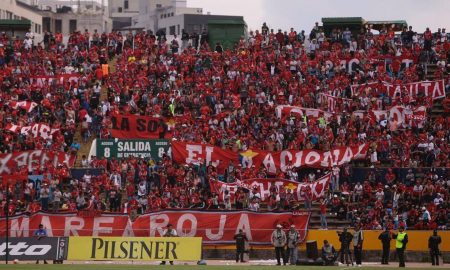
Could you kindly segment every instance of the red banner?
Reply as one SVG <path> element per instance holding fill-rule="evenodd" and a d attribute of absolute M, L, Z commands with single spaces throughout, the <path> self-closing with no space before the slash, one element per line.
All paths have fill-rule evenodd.
<path fill-rule="evenodd" d="M 0 154 L 0 175 L 5 174 L 10 174 L 16 171 L 19 167 L 26 166 L 28 169 L 28 171 L 32 171 L 34 166 L 37 165 L 41 168 L 46 166 L 50 161 L 56 167 L 59 163 L 63 164 L 64 163 L 71 167 L 74 165 L 75 159 L 76 156 L 63 152 L 52 151 L 46 150 L 29 150 L 31 151 L 16 152 L 5 154 Z"/>
<path fill-rule="evenodd" d="M 188 143 L 176 141 L 172 141 L 171 145 L 172 149 L 172 157 L 175 162 L 179 164 L 195 164 L 200 161 L 204 161 L 208 166 L 211 161 L 213 166 L 217 167 L 220 171 L 224 171 L 227 167 L 230 161 L 234 162 L 234 164 L 238 164 L 239 160 L 239 153 L 217 147 L 210 145 L 195 143 Z"/>
<path fill-rule="evenodd" d="M 49 236 L 136 236 L 147 237 L 162 236 L 163 232 L 169 223 L 173 225 L 179 236 L 191 236 L 202 237 L 205 244 L 230 244 L 235 243 L 233 236 L 241 229 L 245 232 L 250 242 L 254 244 L 270 244 L 270 236 L 276 225 L 280 224 L 287 230 L 292 223 L 300 233 L 300 239 L 305 240 L 310 214 L 303 212 L 294 213 L 290 212 L 276 213 L 241 211 L 210 211 L 166 210 L 139 216 L 133 223 L 126 215 L 114 214 L 105 214 L 94 217 L 85 217 L 79 216 L 74 213 L 60 214 L 52 214 L 38 213 L 30 216 L 22 215 L 9 218 L 10 237 L 25 237 L 32 236 L 39 224 L 43 224 Z M 3 217 L 0 221 L 0 236 L 4 237 L 6 230 L 6 221 Z"/>
<path fill-rule="evenodd" d="M 250 179 L 239 181 L 232 183 L 223 183 L 225 182 L 211 180 L 210 184 L 222 200 L 225 190 L 228 190 L 232 201 L 234 200 L 234 195 L 238 187 L 242 187 L 250 190 L 257 187 L 258 192 L 261 196 L 261 201 L 267 201 L 270 195 L 270 190 L 272 186 L 276 186 L 278 191 L 282 189 L 290 189 L 293 194 L 296 201 L 300 201 L 304 200 L 303 191 L 307 189 L 311 190 L 311 200 L 316 201 L 324 197 L 332 176 L 328 174 L 311 183 L 303 183 L 282 179 Z"/>
<path fill-rule="evenodd" d="M 167 131 L 166 124 L 163 118 L 157 118 L 149 116 L 125 115 L 120 115 L 116 114 L 111 117 L 112 124 L 111 133 L 113 137 L 123 139 L 160 139 L 164 132 L 164 138 L 171 138 L 171 132 Z"/>
<path fill-rule="evenodd" d="M 436 81 L 423 81 L 411 83 L 403 84 L 393 84 L 386 82 L 379 83 L 375 82 L 359 85 L 351 85 L 352 96 L 359 95 L 368 87 L 374 88 L 375 87 L 380 87 L 379 92 L 386 93 L 389 97 L 394 98 L 398 93 L 401 97 L 405 94 L 407 94 L 414 99 L 417 98 L 418 94 L 423 94 L 428 97 L 429 95 L 434 100 L 436 99 L 445 98 L 445 85 L 444 80 L 440 80 Z"/>
<path fill-rule="evenodd" d="M 275 173 L 279 170 L 285 172 L 289 166 L 298 167 L 318 167 L 329 168 L 335 165 L 342 165 L 357 159 L 365 159 L 368 149 L 368 144 L 363 144 L 353 147 L 339 147 L 326 152 L 317 150 L 286 150 L 277 152 L 273 152 L 251 149 L 244 152 L 236 153 L 232 151 L 209 145 L 174 141 L 172 143 L 172 155 L 174 162 L 181 164 L 194 164 L 202 160 L 209 164 L 210 162 L 220 170 L 225 170 L 231 161 L 236 165 L 240 163 L 245 167 L 248 168 L 254 165 L 257 169 L 263 166 L 271 173 Z"/>

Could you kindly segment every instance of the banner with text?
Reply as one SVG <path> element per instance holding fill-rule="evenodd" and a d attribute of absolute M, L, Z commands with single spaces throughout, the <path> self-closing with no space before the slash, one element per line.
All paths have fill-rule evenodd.
<path fill-rule="evenodd" d="M 49 236 L 115 236 L 120 237 L 124 236 L 155 237 L 162 236 L 169 223 L 176 229 L 179 236 L 184 237 L 202 237 L 204 244 L 228 244 L 236 242 L 233 237 L 241 228 L 245 232 L 250 242 L 257 244 L 269 244 L 271 232 L 277 224 L 281 224 L 284 228 L 288 229 L 290 225 L 295 225 L 301 234 L 301 239 L 305 239 L 310 215 L 305 212 L 283 212 L 279 213 L 238 211 L 206 211 L 184 210 L 163 210 L 139 216 L 132 222 L 126 214 L 103 214 L 99 216 L 92 216 L 86 217 L 71 213 L 49 214 L 41 212 L 29 216 L 24 214 L 10 217 L 9 222 L 10 237 L 31 237 L 39 224 L 43 224 Z M 4 237 L 6 233 L 6 220 L 3 216 L 0 220 L 0 237 Z"/>
<path fill-rule="evenodd" d="M 221 200 L 223 200 L 225 191 L 228 190 L 231 197 L 231 201 L 234 201 L 234 196 L 238 187 L 244 188 L 250 190 L 256 189 L 260 195 L 262 201 L 268 201 L 270 195 L 270 191 L 273 185 L 279 191 L 283 189 L 292 193 L 292 199 L 296 201 L 301 201 L 305 200 L 305 192 L 309 192 L 309 200 L 316 201 L 324 197 L 331 179 L 331 174 L 328 174 L 311 183 L 303 183 L 292 181 L 285 179 L 272 179 L 268 178 L 258 179 L 260 178 L 253 179 L 239 180 L 233 183 L 226 183 L 214 180 L 210 180 L 210 185 L 213 191 L 215 190 Z"/>
<path fill-rule="evenodd" d="M 123 139 L 157 139 L 172 138 L 172 133 L 168 129 L 166 124 L 163 118 L 158 118 L 149 116 L 123 115 L 115 114 L 111 116 L 112 125 L 111 132 L 112 137 Z"/>
<path fill-rule="evenodd" d="M 4 238 L 0 238 L 0 260 L 6 260 L 6 248 L 8 248 L 8 260 L 12 261 L 13 260 L 29 261 L 34 260 L 67 260 L 68 237 L 46 237 L 38 239 L 37 237 L 13 237 L 8 239 L 8 247 L 6 247 L 6 243 Z"/>
<path fill-rule="evenodd" d="M 209 164 L 210 162 L 220 170 L 225 170 L 230 162 L 236 164 L 240 163 L 247 168 L 254 166 L 258 169 L 263 166 L 271 173 L 276 173 L 278 169 L 284 172 L 293 167 L 320 167 L 329 168 L 335 165 L 339 166 L 357 159 L 365 159 L 368 149 L 368 144 L 363 144 L 352 147 L 339 147 L 326 152 L 317 150 L 287 150 L 276 152 L 271 152 L 262 150 L 250 149 L 244 152 L 237 153 L 230 150 L 226 150 L 211 145 L 173 141 L 172 144 L 172 157 L 175 162 L 181 164 L 186 164 L 197 163 L 201 160 Z"/>
<path fill-rule="evenodd" d="M 371 82 L 366 84 L 356 85 L 351 85 L 352 96 L 358 96 L 364 91 L 374 92 L 373 88 L 377 88 L 379 93 L 386 93 L 389 97 L 393 98 L 398 95 L 401 97 L 406 94 L 414 99 L 421 95 L 432 98 L 433 100 L 443 98 L 445 97 L 445 84 L 444 80 L 438 80 L 436 81 L 424 81 L 402 84 L 393 84 L 386 82 Z M 370 90 L 366 90 L 370 88 Z"/>
<path fill-rule="evenodd" d="M 177 261 L 181 260 L 186 261 L 198 261 L 201 259 L 202 247 L 202 239 L 199 237 L 69 237 L 69 244 L 68 259 L 71 260 L 160 260 Z"/>
<path fill-rule="evenodd" d="M 132 139 L 128 140 L 122 139 L 96 139 L 96 150 L 97 156 L 118 159 L 127 158 L 131 156 L 138 157 L 151 158 L 157 162 L 161 159 L 164 153 L 170 155 L 170 144 L 169 140 L 146 140 Z"/>
<path fill-rule="evenodd" d="M 59 131 L 61 129 L 54 129 L 49 126 L 46 124 L 34 124 L 30 126 L 21 126 L 13 124 L 7 124 L 6 128 L 4 129 L 15 133 L 19 132 L 23 135 L 31 135 L 34 137 L 41 137 L 45 139 L 51 138 L 53 134 Z"/>
<path fill-rule="evenodd" d="M 59 163 L 63 164 L 67 164 L 69 168 L 73 166 L 75 161 L 76 156 L 63 152 L 54 151 L 46 150 L 32 150 L 28 151 L 16 152 L 5 154 L 0 154 L 0 175 L 5 174 L 11 174 L 15 172 L 19 168 L 23 166 L 27 167 L 29 172 L 32 171 L 34 166 L 44 167 L 50 162 L 56 167 Z"/>
<path fill-rule="evenodd" d="M 60 74 L 52 76 L 46 76 L 42 75 L 36 76 L 32 76 L 30 77 L 30 81 L 32 84 L 36 84 L 37 86 L 41 87 L 46 84 L 50 85 L 55 83 L 58 84 L 63 84 L 69 82 L 78 82 L 80 75 L 79 73 L 74 73 L 70 74 Z"/>

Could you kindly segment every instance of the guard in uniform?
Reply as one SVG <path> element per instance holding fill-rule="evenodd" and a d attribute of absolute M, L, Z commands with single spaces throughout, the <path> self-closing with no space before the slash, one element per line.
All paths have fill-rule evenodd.
<path fill-rule="evenodd" d="M 353 241 L 354 251 L 355 261 L 357 266 L 361 267 L 362 261 L 362 249 L 364 237 L 363 234 L 363 229 L 362 231 L 360 224 L 356 225 L 356 230 L 353 236 Z"/>
<path fill-rule="evenodd" d="M 245 249 L 245 244 L 248 240 L 245 234 L 242 229 L 240 229 L 238 234 L 235 235 L 234 238 L 236 241 L 236 262 L 244 262 L 244 258 L 243 260 Z"/>
<path fill-rule="evenodd" d="M 387 265 L 388 263 L 389 265 L 390 246 L 391 238 L 392 240 L 391 234 L 388 228 L 386 228 L 379 236 L 378 238 L 382 243 L 383 250 L 382 255 L 382 260 L 381 264 Z"/>
<path fill-rule="evenodd" d="M 405 230 L 404 226 L 400 226 L 398 234 L 394 234 L 392 238 L 396 239 L 396 250 L 399 262 L 399 267 L 405 267 L 405 260 L 404 256 L 407 242 L 408 242 L 408 236 Z"/>
<path fill-rule="evenodd" d="M 439 248 L 439 244 L 441 244 L 442 240 L 440 236 L 437 234 L 437 230 L 436 229 L 433 231 L 433 235 L 429 237 L 428 244 L 429 249 L 432 262 L 432 265 L 439 265 L 439 257 L 440 253 Z"/>

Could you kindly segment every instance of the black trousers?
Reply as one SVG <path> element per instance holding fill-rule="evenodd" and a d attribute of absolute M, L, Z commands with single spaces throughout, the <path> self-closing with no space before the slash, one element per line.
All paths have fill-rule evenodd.
<path fill-rule="evenodd" d="M 360 247 L 354 246 L 354 254 L 356 265 L 361 265 L 362 263 L 362 248 Z"/>
<path fill-rule="evenodd" d="M 430 249 L 430 254 L 432 262 L 432 265 L 439 265 L 439 253 L 440 253 L 438 249 Z"/>
<path fill-rule="evenodd" d="M 341 247 L 340 252 L 339 250 L 340 256 L 340 261 L 343 265 L 344 264 L 344 260 L 345 258 L 345 263 L 348 264 L 350 263 L 353 264 L 352 258 L 349 247 Z"/>
<path fill-rule="evenodd" d="M 396 249 L 399 262 L 399 267 L 405 267 L 405 266 L 404 249 L 402 248 L 398 248 Z"/>
<path fill-rule="evenodd" d="M 236 262 L 243 262 L 244 260 L 243 261 L 244 250 L 238 249 L 236 251 Z"/>
<path fill-rule="evenodd" d="M 275 247 L 275 252 L 278 266 L 279 265 L 281 264 L 281 260 L 280 259 L 282 258 L 284 266 L 286 264 L 286 260 L 285 251 L 284 247 Z"/>
<path fill-rule="evenodd" d="M 389 262 L 390 249 L 388 245 L 387 247 L 383 247 L 382 255 L 382 259 L 381 263 L 384 264 L 388 264 Z"/>

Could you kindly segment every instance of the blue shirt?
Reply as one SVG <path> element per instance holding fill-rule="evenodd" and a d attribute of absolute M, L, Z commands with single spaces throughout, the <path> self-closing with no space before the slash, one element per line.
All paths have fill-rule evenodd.
<path fill-rule="evenodd" d="M 44 229 L 39 229 L 34 232 L 34 236 L 47 236 L 47 231 Z"/>

